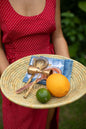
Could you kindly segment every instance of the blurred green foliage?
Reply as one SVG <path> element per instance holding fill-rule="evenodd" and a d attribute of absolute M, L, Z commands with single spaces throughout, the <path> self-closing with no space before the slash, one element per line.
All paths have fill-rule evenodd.
<path fill-rule="evenodd" d="M 85 21 L 86 17 L 86 11 L 85 13 L 86 5 L 86 1 L 74 0 L 67 1 L 63 0 L 61 2 L 61 10 L 62 14 L 61 12 L 62 23 L 62 27 L 64 35 L 67 41 L 69 46 L 69 50 L 71 58 L 72 58 L 80 62 L 85 65 L 86 65 L 86 19 Z"/>
<path fill-rule="evenodd" d="M 82 10 L 86 12 L 86 1 L 81 1 L 78 3 L 78 7 Z"/>

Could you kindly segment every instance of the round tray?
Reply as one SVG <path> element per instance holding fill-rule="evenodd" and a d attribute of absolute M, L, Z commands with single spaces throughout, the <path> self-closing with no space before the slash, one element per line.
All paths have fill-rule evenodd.
<path fill-rule="evenodd" d="M 22 81 L 26 73 L 31 56 L 28 56 L 18 60 L 7 67 L 5 71 L 3 73 L 1 77 L 1 89 L 4 95 L 11 101 L 19 105 L 32 108 L 41 109 L 49 108 L 58 107 L 71 103 L 80 98 L 84 95 L 85 95 L 86 91 L 86 67 L 80 63 L 74 60 L 73 61 L 73 65 L 71 79 L 70 81 L 71 85 L 70 90 L 67 95 L 61 98 L 52 97 L 46 104 L 42 104 L 39 102 L 38 101 L 36 97 L 36 92 L 39 88 L 43 87 L 47 87 L 46 86 L 38 84 L 35 85 L 27 98 L 28 99 L 24 99 L 24 97 L 23 97 L 26 91 L 20 94 L 16 94 L 16 90 L 23 86 L 25 84 Z M 67 58 L 62 56 L 47 54 L 39 54 L 41 55 L 36 55 L 34 56 L 39 56 L 50 57 L 60 59 L 69 59 Z"/>

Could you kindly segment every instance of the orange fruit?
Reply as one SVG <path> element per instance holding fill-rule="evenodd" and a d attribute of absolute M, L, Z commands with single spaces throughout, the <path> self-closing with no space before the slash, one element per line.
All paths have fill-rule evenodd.
<path fill-rule="evenodd" d="M 70 83 L 68 79 L 63 75 L 62 74 L 54 73 L 55 74 L 51 74 L 47 79 L 46 82 L 46 86 L 47 88 L 53 96 L 57 97 L 61 97 L 65 96 L 68 92 L 70 88 Z"/>

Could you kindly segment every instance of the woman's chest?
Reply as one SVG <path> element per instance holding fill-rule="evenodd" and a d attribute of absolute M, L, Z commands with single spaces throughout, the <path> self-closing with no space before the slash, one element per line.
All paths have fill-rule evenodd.
<path fill-rule="evenodd" d="M 40 14 L 44 9 L 46 5 L 46 0 L 8 0 L 11 6 L 15 11 L 16 12 L 21 15 L 24 16 L 34 16 Z"/>
<path fill-rule="evenodd" d="M 38 14 L 33 15 L 29 16 L 24 16 L 20 14 L 15 10 L 14 9 L 10 2 L 8 1 L 10 0 L 1 0 L 2 2 L 0 4 L 1 4 L 0 13 L 1 24 L 1 28 L 4 33 L 5 36 L 4 37 L 9 39 L 12 40 L 16 38 L 18 38 L 22 37 L 26 35 L 27 36 L 35 34 L 35 35 L 43 34 L 47 33 L 46 34 L 52 33 L 55 29 L 55 2 L 52 1 L 54 0 L 46 0 L 46 1 L 43 11 Z M 25 12 L 24 15 L 26 15 Z"/>

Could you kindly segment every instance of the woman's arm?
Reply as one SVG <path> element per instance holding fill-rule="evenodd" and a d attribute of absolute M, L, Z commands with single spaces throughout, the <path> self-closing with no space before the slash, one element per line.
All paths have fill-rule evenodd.
<path fill-rule="evenodd" d="M 9 63 L 6 57 L 2 46 L 1 39 L 1 29 L 0 32 L 0 77 L 1 75 L 6 68 L 9 64 Z"/>
<path fill-rule="evenodd" d="M 56 0 L 56 13 L 55 17 L 56 25 L 56 31 L 54 31 L 54 33 L 52 35 L 52 41 L 54 45 L 55 54 L 61 55 L 64 56 L 69 57 L 69 55 L 67 43 L 63 35 L 61 27 L 61 22 L 60 9 L 60 0 Z"/>
<path fill-rule="evenodd" d="M 53 32 L 52 37 L 52 41 L 54 45 L 55 54 L 61 55 L 64 56 L 69 57 L 69 55 L 67 43 L 63 35 L 61 27 L 61 23 L 60 12 L 60 0 L 56 0 L 56 12 L 55 16 L 56 26 L 56 30 Z M 46 129 L 50 129 L 50 124 L 54 114 L 55 110 L 54 107 L 53 109 L 49 109 L 48 114 L 47 120 Z"/>

